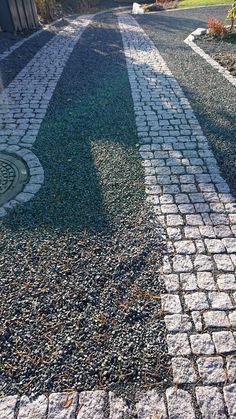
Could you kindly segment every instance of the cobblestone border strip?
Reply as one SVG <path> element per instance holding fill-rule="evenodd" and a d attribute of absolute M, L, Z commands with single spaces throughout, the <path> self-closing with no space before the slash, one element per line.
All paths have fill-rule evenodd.
<path fill-rule="evenodd" d="M 204 5 L 189 7 L 184 7 L 173 9 L 166 9 L 165 11 L 167 12 L 182 11 L 194 9 L 206 8 L 223 7 L 227 6 L 231 6 L 231 5 L 230 1 L 228 4 L 219 4 L 205 5 L 204 7 Z M 158 12 L 153 12 L 156 13 Z"/>
<path fill-rule="evenodd" d="M 36 397 L 19 396 L 11 396 L 0 398 L 0 415 L 1 419 L 82 419 L 104 419 L 109 417 L 109 419 L 149 419 L 153 418 L 164 419 L 174 418 L 179 419 L 189 419 L 194 418 L 194 406 L 192 402 L 191 397 L 186 391 L 177 389 L 173 387 L 167 390 L 165 394 L 161 395 L 155 390 L 151 390 L 139 397 L 132 405 L 126 400 L 116 395 L 112 392 L 108 393 L 102 390 L 86 391 L 79 394 L 76 392 L 52 393 L 47 397 L 43 395 Z"/>
<path fill-rule="evenodd" d="M 74 47 L 84 30 L 91 21 L 94 15 L 84 15 L 72 21 L 68 26 L 63 28 L 46 44 L 39 51 L 0 95 L 0 150 L 6 152 L 20 156 L 26 163 L 29 169 L 30 174 L 30 178 L 23 191 L 12 200 L 5 204 L 0 209 L 0 217 L 5 216 L 7 211 L 19 203 L 23 203 L 29 201 L 40 188 L 44 181 L 44 174 L 43 169 L 38 159 L 30 150 L 37 137 L 42 122 L 46 113 L 50 100 L 67 61 Z"/>
<path fill-rule="evenodd" d="M 59 19 L 47 25 L 41 29 L 39 29 L 27 37 L 24 38 L 18 42 L 13 45 L 8 49 L 2 53 L 0 55 L 0 61 L 4 60 L 6 58 L 10 55 L 17 49 L 23 45 L 23 44 L 32 39 L 38 36 L 44 31 L 52 28 L 53 29 L 55 24 L 59 23 L 62 19 L 62 18 Z"/>
<path fill-rule="evenodd" d="M 227 184 L 221 175 L 216 161 L 190 105 L 181 88 L 153 43 L 133 17 L 124 14 L 118 17 L 122 36 L 135 113 L 137 130 L 141 145 L 140 152 L 145 170 L 145 179 L 147 198 L 152 204 L 160 222 L 165 228 L 169 255 L 166 255 L 162 271 L 167 293 L 160 296 L 167 330 L 168 351 L 172 359 L 173 383 L 177 386 L 190 386 L 203 417 L 226 417 L 227 411 L 236 413 L 236 363 L 236 280 L 235 276 L 236 264 L 236 204 Z M 230 389 L 231 396 L 227 397 Z"/>
<path fill-rule="evenodd" d="M 198 28 L 189 35 L 184 41 L 184 43 L 191 47 L 193 51 L 197 53 L 200 56 L 209 64 L 226 78 L 232 85 L 236 87 L 236 77 L 232 75 L 231 74 L 230 72 L 221 65 L 202 49 L 198 46 L 197 47 L 196 43 L 193 41 L 203 34 L 204 34 L 208 31 L 207 30 L 203 28 Z"/>
<path fill-rule="evenodd" d="M 135 399 L 132 404 L 124 398 L 117 396 L 112 392 L 106 392 L 102 390 L 87 391 L 79 393 L 75 392 L 52 393 L 48 396 L 42 395 L 36 397 L 32 396 L 9 396 L 0 398 L 0 415 L 1 419 L 103 419 L 107 418 L 112 419 L 149 419 L 153 418 L 164 419 L 192 419 L 196 418 L 196 405 L 191 395 L 188 391 L 174 387 L 170 387 L 161 395 L 155 390 L 150 390 Z M 235 408 L 234 397 L 236 384 L 224 387 L 224 398 L 227 402 L 228 412 L 225 414 L 223 397 L 216 387 L 202 387 L 200 386 L 196 387 L 196 393 L 203 419 L 235 417 Z"/>

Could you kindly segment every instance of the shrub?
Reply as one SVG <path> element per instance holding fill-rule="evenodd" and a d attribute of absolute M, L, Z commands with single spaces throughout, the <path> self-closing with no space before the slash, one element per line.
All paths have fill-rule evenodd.
<path fill-rule="evenodd" d="M 99 0 L 36 0 L 36 5 L 38 13 L 43 20 L 51 20 L 58 16 L 62 14 L 62 12 L 67 13 L 77 13 L 87 11 L 91 7 L 96 6 L 99 2 Z"/>
<path fill-rule="evenodd" d="M 229 8 L 228 13 L 226 18 L 227 20 L 231 20 L 231 23 L 230 32 L 233 28 L 234 24 L 234 20 L 236 20 L 236 0 L 234 0 L 232 5 L 230 9 Z"/>
<path fill-rule="evenodd" d="M 54 18 L 55 0 L 36 0 L 36 5 L 38 13 L 42 18 L 47 20 L 51 20 Z"/>
<path fill-rule="evenodd" d="M 213 35 L 217 35 L 223 37 L 227 32 L 226 27 L 225 29 L 224 23 L 214 18 L 209 18 L 208 21 L 208 32 Z"/>

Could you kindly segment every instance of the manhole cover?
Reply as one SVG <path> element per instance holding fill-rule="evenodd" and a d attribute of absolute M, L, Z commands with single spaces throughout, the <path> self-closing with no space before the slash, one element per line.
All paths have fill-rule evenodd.
<path fill-rule="evenodd" d="M 0 206 L 1 206 L 12 199 L 20 192 L 21 192 L 28 178 L 28 173 L 27 168 L 23 161 L 19 158 L 12 155 L 9 155 L 4 153 L 0 153 Z"/>

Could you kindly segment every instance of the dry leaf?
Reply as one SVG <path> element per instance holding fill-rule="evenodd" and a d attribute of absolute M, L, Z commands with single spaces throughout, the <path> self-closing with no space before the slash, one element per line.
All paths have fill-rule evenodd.
<path fill-rule="evenodd" d="M 64 408 L 69 408 L 71 405 L 74 399 L 72 396 L 70 399 L 69 397 L 64 405 Z"/>

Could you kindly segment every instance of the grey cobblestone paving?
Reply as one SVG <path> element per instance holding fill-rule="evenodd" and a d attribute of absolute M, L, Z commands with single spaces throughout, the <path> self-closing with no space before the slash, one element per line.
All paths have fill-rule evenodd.
<path fill-rule="evenodd" d="M 85 28 L 89 23 L 92 16 L 86 15 L 73 21 L 59 32 L 57 36 L 51 39 L 34 57 L 15 78 L 3 92 L 0 96 L 0 151 L 20 156 L 28 164 L 30 175 L 30 179 L 24 190 L 0 209 L 0 216 L 4 216 L 7 209 L 11 208 L 18 203 L 28 202 L 39 189 L 44 180 L 44 172 L 38 159 L 30 150 L 37 137 L 38 132 L 42 121 L 46 113 L 49 102 L 66 63 L 75 45 Z"/>
<path fill-rule="evenodd" d="M 230 391 L 230 399 L 224 389 L 224 398 L 220 387 L 229 383 L 232 365 L 226 364 L 226 355 L 230 354 L 235 363 L 236 346 L 233 319 L 235 315 L 235 273 L 236 265 L 235 244 L 236 204 L 227 184 L 222 177 L 217 163 L 194 113 L 182 90 L 153 43 L 133 18 L 127 15 L 119 15 L 119 22 L 122 35 L 134 105 L 138 135 L 141 143 L 140 150 L 146 174 L 145 180 L 148 199 L 153 205 L 161 223 L 165 227 L 169 254 L 163 266 L 163 276 L 166 286 L 167 293 L 161 297 L 167 330 L 168 353 L 172 356 L 173 378 L 174 384 L 202 384 L 195 391 L 197 403 L 203 417 L 225 417 L 231 410 L 229 399 L 235 409 L 236 401 L 235 387 Z M 186 409 L 186 417 L 194 417 L 194 412 L 190 409 Z M 192 397 L 187 392 L 186 400 Z"/>

